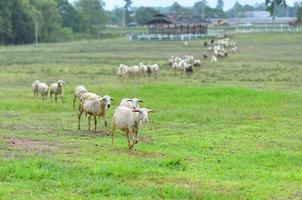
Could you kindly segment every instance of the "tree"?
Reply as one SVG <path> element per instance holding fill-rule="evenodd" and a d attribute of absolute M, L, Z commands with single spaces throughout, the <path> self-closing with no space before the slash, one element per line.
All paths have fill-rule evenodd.
<path fill-rule="evenodd" d="M 124 18 L 124 25 L 128 24 L 130 20 L 130 10 L 132 3 L 132 1 L 130 0 L 125 0 L 125 4 L 124 9 L 125 9 Z"/>
<path fill-rule="evenodd" d="M 286 7 L 287 6 L 286 1 L 287 0 L 265 0 L 266 10 L 269 11 L 271 16 L 272 16 L 273 24 L 275 24 L 275 20 L 276 14 L 277 6 L 282 6 Z"/>
<path fill-rule="evenodd" d="M 83 26 L 82 28 L 83 22 L 83 20 L 79 12 L 70 4 L 68 0 L 57 0 L 58 4 L 59 11 L 62 18 L 62 27 L 71 28 L 73 32 L 82 32 L 83 30 Z"/>
<path fill-rule="evenodd" d="M 158 13 L 159 12 L 154 9 L 150 7 L 139 7 L 135 12 L 135 19 L 138 24 L 142 25 L 146 23 L 148 21 L 152 19 L 154 15 Z"/>
<path fill-rule="evenodd" d="M 226 17 L 226 13 L 223 10 L 215 8 L 210 8 L 212 7 L 207 6 L 207 1 L 198 1 L 200 2 L 196 2 L 193 7 L 193 12 L 200 14 L 201 13 L 204 18 L 224 18 Z"/>
<path fill-rule="evenodd" d="M 83 32 L 85 32 L 98 36 L 99 31 L 104 28 L 105 24 L 107 20 L 107 14 L 103 8 L 103 2 L 99 0 L 79 0 L 76 5 L 79 12 L 81 16 L 83 22 L 82 29 L 83 27 Z"/>
<path fill-rule="evenodd" d="M 298 8 L 297 13 L 297 19 L 300 23 L 302 20 L 302 2 Z"/>
<path fill-rule="evenodd" d="M 12 13 L 11 9 L 12 7 L 12 1 L 10 0 L 1 0 L 0 3 L 0 42 L 3 44 L 8 44 L 12 37 L 12 26 L 11 22 L 12 20 Z"/>
<path fill-rule="evenodd" d="M 223 10 L 224 6 L 224 1 L 222 0 L 217 0 L 217 2 L 216 9 Z"/>
<path fill-rule="evenodd" d="M 234 18 L 243 17 L 243 13 L 244 7 L 237 1 L 236 1 L 233 7 L 229 10 L 228 10 L 227 14 L 228 12 L 228 17 Z"/>

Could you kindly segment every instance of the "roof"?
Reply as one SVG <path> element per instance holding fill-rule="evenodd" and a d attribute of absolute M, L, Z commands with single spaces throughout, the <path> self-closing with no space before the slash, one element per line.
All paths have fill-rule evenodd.
<path fill-rule="evenodd" d="M 178 24 L 182 25 L 186 24 L 210 24 L 211 22 L 205 19 L 198 15 L 171 15 L 167 16 L 159 13 L 159 14 L 154 15 L 153 19 L 145 23 L 148 25 L 155 24 Z"/>

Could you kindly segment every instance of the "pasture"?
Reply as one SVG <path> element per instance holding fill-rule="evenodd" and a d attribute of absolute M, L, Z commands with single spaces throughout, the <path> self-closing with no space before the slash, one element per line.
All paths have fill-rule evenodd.
<path fill-rule="evenodd" d="M 180 56 L 188 54 L 202 59 L 201 49 L 203 41 L 192 41 L 187 47 L 181 42 L 136 41 L 132 42 L 126 39 L 90 40 L 68 43 L 31 45 L 0 48 L 0 198 L 5 199 L 302 199 L 302 35 L 297 33 L 284 34 L 248 34 L 234 35 L 233 39 L 237 42 L 240 52 L 214 64 L 202 60 L 202 65 L 191 77 L 176 75 L 168 68 L 167 59 L 172 55 Z M 113 110 L 123 97 L 140 97 L 145 103 L 141 106 L 156 110 L 149 117 L 150 123 L 140 128 L 140 140 L 135 150 L 131 151 L 127 149 L 127 139 L 121 131 L 117 132 L 116 144 L 111 146 L 111 137 L 105 134 L 112 126 L 105 127 L 103 121 L 99 121 L 97 132 L 87 131 L 87 118 L 82 118 L 82 130 L 77 130 L 77 111 L 72 106 L 73 91 L 76 86 L 82 84 L 89 90 L 101 95 L 108 94 L 116 99 L 106 118 L 110 120 Z M 157 81 L 147 78 L 126 79 L 122 84 L 115 76 L 116 67 L 121 63 L 131 65 L 141 62 L 161 64 L 161 74 Z M 65 103 L 52 103 L 34 99 L 31 89 L 31 83 L 36 79 L 43 80 L 49 84 L 60 79 L 65 80 Z"/>

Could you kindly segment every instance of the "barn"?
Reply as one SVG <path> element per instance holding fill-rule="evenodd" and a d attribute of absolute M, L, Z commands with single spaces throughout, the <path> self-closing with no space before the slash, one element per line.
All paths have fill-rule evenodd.
<path fill-rule="evenodd" d="M 181 14 L 183 15 L 172 14 L 166 15 L 158 13 L 150 21 L 146 22 L 148 29 L 148 34 L 135 35 L 134 39 L 167 40 L 185 40 L 196 39 L 202 37 L 207 34 L 208 25 L 210 24 L 210 21 L 203 19 L 200 15 L 188 14 Z"/>

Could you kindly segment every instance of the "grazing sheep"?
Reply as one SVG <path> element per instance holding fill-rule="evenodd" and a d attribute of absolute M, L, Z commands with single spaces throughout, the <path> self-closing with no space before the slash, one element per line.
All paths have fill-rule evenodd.
<path fill-rule="evenodd" d="M 49 86 L 45 83 L 40 82 L 38 85 L 38 92 L 40 95 L 42 100 L 47 100 L 49 87 L 47 87 Z"/>
<path fill-rule="evenodd" d="M 80 99 L 83 94 L 87 92 L 88 92 L 86 88 L 85 87 L 80 85 L 81 86 L 77 86 L 75 89 L 74 94 L 73 104 L 73 108 L 75 108 L 76 97 L 77 98 L 79 98 Z"/>
<path fill-rule="evenodd" d="M 135 98 L 131 98 L 133 99 L 127 98 L 129 99 L 125 98 L 127 99 L 122 99 L 120 103 L 120 106 L 124 106 L 129 108 L 132 109 L 138 109 L 139 107 L 139 103 L 143 103 L 143 100 L 142 100 Z"/>
<path fill-rule="evenodd" d="M 122 106 L 120 106 L 115 109 L 112 120 L 112 144 L 114 144 L 115 131 L 116 129 L 120 129 L 126 132 L 128 143 L 129 149 L 133 149 L 134 145 L 138 143 L 138 134 L 140 122 L 148 123 L 148 113 L 153 111 L 149 109 L 144 108 L 138 109 L 132 109 Z M 130 140 L 130 138 L 131 136 L 132 138 L 132 144 Z"/>
<path fill-rule="evenodd" d="M 38 98 L 38 84 L 42 82 L 38 80 L 35 80 L 32 84 L 32 90 L 34 94 L 34 99 L 37 95 Z"/>
<path fill-rule="evenodd" d="M 55 96 L 55 101 L 57 104 L 57 96 L 59 95 L 61 98 L 63 104 L 63 85 L 66 83 L 62 80 L 58 80 L 57 83 L 52 83 L 50 86 L 50 93 L 51 103 L 52 101 L 52 94 L 56 95 Z"/>
<path fill-rule="evenodd" d="M 92 115 L 94 118 L 95 128 L 95 132 L 97 128 L 97 116 L 102 118 L 105 119 L 105 115 L 107 110 L 111 107 L 111 101 L 113 101 L 113 98 L 107 95 L 106 95 L 103 97 L 98 96 L 95 94 L 93 94 L 97 97 L 93 98 L 92 99 L 92 95 L 90 96 L 86 96 L 86 98 L 82 99 L 81 97 L 81 102 L 79 110 L 78 121 L 78 130 L 80 130 L 80 123 L 82 114 L 84 111 L 87 115 L 88 113 L 88 129 L 91 130 L 90 121 L 91 123 L 91 119 Z M 106 119 L 105 121 L 105 125 L 107 125 Z M 83 97 L 86 93 L 82 95 Z"/>

